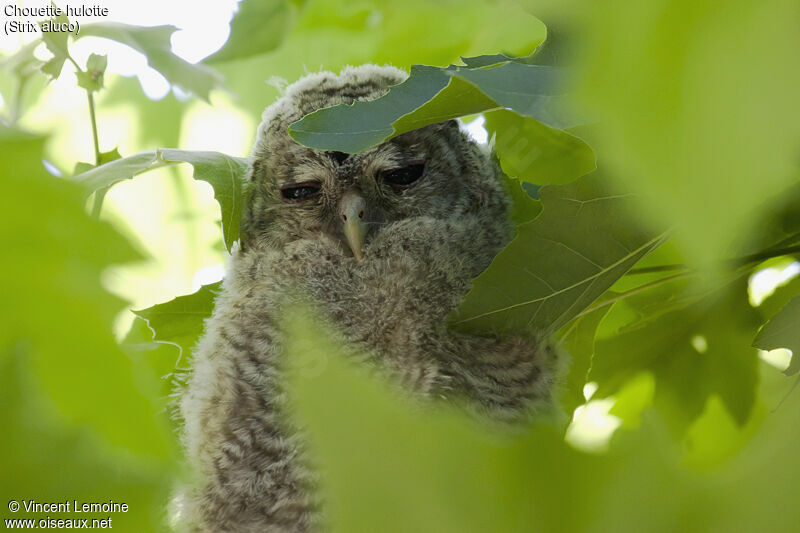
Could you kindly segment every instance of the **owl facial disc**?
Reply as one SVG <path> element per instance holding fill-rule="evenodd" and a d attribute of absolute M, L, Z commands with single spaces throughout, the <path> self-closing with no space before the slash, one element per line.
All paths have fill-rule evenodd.
<path fill-rule="evenodd" d="M 342 198 L 340 205 L 340 213 L 343 223 L 343 232 L 347 243 L 357 261 L 360 261 L 363 257 L 362 251 L 368 227 L 365 215 L 366 202 L 358 191 L 353 190 L 346 193 Z"/>

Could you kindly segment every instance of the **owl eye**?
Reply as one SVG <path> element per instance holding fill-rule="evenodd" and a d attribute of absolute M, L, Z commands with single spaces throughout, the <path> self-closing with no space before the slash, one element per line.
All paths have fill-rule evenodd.
<path fill-rule="evenodd" d="M 401 188 L 409 187 L 415 183 L 423 176 L 425 168 L 425 162 L 420 163 L 415 163 L 401 168 L 383 171 L 379 175 L 382 181 L 389 185 Z"/>
<path fill-rule="evenodd" d="M 281 194 L 284 199 L 292 201 L 305 200 L 317 195 L 321 189 L 318 185 L 311 183 L 303 183 L 301 184 L 296 184 L 285 186 L 280 189 Z"/>

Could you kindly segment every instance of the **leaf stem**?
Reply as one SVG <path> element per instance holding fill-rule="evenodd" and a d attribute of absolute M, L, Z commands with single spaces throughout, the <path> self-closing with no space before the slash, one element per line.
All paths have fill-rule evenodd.
<path fill-rule="evenodd" d="M 98 133 L 96 120 L 95 107 L 92 91 L 87 90 L 88 103 L 91 122 L 95 157 L 95 165 L 99 166 L 101 162 L 100 160 L 101 156 L 100 155 Z"/>
<path fill-rule="evenodd" d="M 659 279 L 636 287 L 627 291 L 615 295 L 605 300 L 600 301 L 589 307 L 574 317 L 576 318 L 581 317 L 607 305 L 610 305 L 618 301 L 652 288 L 672 281 L 690 276 L 692 274 L 688 272 L 682 272 Z"/>
<path fill-rule="evenodd" d="M 72 63 L 79 72 L 84 72 L 83 70 L 69 53 L 65 51 L 65 55 L 68 60 Z"/>
<path fill-rule="evenodd" d="M 99 146 L 99 140 L 94 99 L 92 90 L 86 89 L 92 132 L 93 145 L 95 158 L 95 166 L 101 165 L 101 154 Z M 108 187 L 96 190 L 92 206 L 91 216 L 96 219 L 99 218 L 104 198 L 108 190 Z M 84 71 L 67 51 L 66 57 L 74 66 L 78 72 L 83 73 Z"/>
<path fill-rule="evenodd" d="M 790 246 L 780 246 L 783 242 L 778 244 L 779 247 L 769 248 L 763 251 L 741 257 L 727 260 L 723 263 L 729 266 L 742 266 L 785 255 L 800 253 L 800 245 Z M 628 271 L 625 275 L 633 275 L 672 271 L 679 270 L 688 271 L 689 267 L 683 264 L 669 264 L 647 267 L 634 268 Z M 795 240 L 797 236 L 792 236 L 789 241 Z"/>
<path fill-rule="evenodd" d="M 800 253 L 800 245 L 793 246 L 773 248 L 768 249 L 729 261 L 735 266 L 739 266 L 761 261 L 775 257 L 797 253 Z"/>
<path fill-rule="evenodd" d="M 786 246 L 797 242 L 800 238 L 800 232 L 792 234 L 775 244 L 774 248 Z"/>
<path fill-rule="evenodd" d="M 598 302 L 582 311 L 573 318 L 577 319 L 598 309 L 639 293 L 672 281 L 690 276 L 694 273 L 686 266 L 681 264 L 670 264 L 632 269 L 625 275 L 630 275 L 661 272 L 681 270 L 681 272 L 646 283 Z M 800 253 L 800 245 L 772 248 L 725 262 L 740 267 L 771 258 L 789 254 Z"/>
<path fill-rule="evenodd" d="M 96 118 L 95 107 L 92 91 L 86 90 L 88 100 L 95 156 L 95 165 L 98 166 L 101 164 L 101 159 Z M 109 188 L 102 188 L 95 192 L 92 208 L 91 216 L 96 219 L 99 219 L 100 214 L 105 196 Z"/>
<path fill-rule="evenodd" d="M 666 272 L 678 270 L 688 270 L 688 266 L 681 264 L 668 264 L 666 265 L 660 265 L 648 267 L 644 267 L 636 268 L 629 270 L 625 275 L 633 275 L 653 273 L 660 272 Z"/>
<path fill-rule="evenodd" d="M 787 399 L 792 393 L 800 384 L 800 376 L 798 376 L 791 387 L 781 399 L 774 409 L 770 412 L 775 413 L 784 403 Z"/>
<path fill-rule="evenodd" d="M 644 267 L 630 270 L 626 275 L 630 275 L 681 270 L 681 272 L 646 283 L 598 302 L 582 311 L 573 318 L 577 319 L 598 309 L 639 293 L 672 281 L 693 275 L 692 271 L 685 265 L 679 264 L 670 264 L 648 267 Z M 780 247 L 781 242 L 778 247 L 770 248 L 753 254 L 726 261 L 726 263 L 735 266 L 742 267 L 771 258 L 789 254 L 800 253 L 800 245 Z M 572 328 L 561 337 L 566 337 Z"/>

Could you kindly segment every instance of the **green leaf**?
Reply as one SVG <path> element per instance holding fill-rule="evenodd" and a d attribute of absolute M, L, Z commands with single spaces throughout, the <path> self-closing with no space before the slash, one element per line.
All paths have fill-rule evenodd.
<path fill-rule="evenodd" d="M 718 396 L 712 395 L 707 401 L 703 412 L 692 424 L 687 431 L 685 439 L 686 447 L 686 453 L 683 459 L 684 464 L 695 469 L 701 469 L 707 471 L 711 469 L 718 469 L 743 449 L 757 433 L 762 426 L 770 410 L 761 401 L 757 401 L 746 424 L 741 425 L 734 419 Z"/>
<path fill-rule="evenodd" d="M 327 150 L 348 151 L 357 152 L 379 144 L 396 133 L 391 124 L 422 106 L 446 87 L 451 79 L 439 68 L 423 66 L 414 66 L 408 80 L 396 86 L 376 102 L 380 102 L 377 106 L 373 103 L 365 102 L 357 102 L 352 105 L 339 105 L 313 112 L 290 126 L 289 133 L 296 141 L 311 147 Z M 478 105 L 473 112 L 480 111 L 482 106 Z M 453 117 L 443 116 L 442 120 Z"/>
<path fill-rule="evenodd" d="M 527 55 L 544 40 L 546 33 L 545 25 L 532 15 L 526 6 L 513 2 L 498 4 L 475 2 L 462 3 L 438 2 L 434 3 L 423 0 L 410 0 L 404 3 L 369 2 L 375 9 L 372 16 L 366 20 L 365 33 L 372 34 L 376 62 L 387 62 L 400 66 L 407 66 L 418 63 L 443 66 L 457 61 L 461 58 L 502 51 L 511 56 Z M 376 23 L 375 11 L 382 16 Z"/>
<path fill-rule="evenodd" d="M 220 75 L 212 69 L 203 65 L 189 63 L 171 52 L 170 36 L 178 29 L 170 25 L 143 27 L 117 23 L 105 22 L 86 25 L 81 32 L 79 36 L 91 36 L 102 37 L 122 43 L 144 54 L 147 58 L 148 64 L 163 75 L 169 82 L 195 94 L 208 102 L 209 92 L 220 83 L 221 79 Z"/>
<path fill-rule="evenodd" d="M 639 228 L 630 216 L 636 197 L 611 193 L 606 183 L 595 173 L 567 185 L 543 187 L 540 192 L 543 211 L 534 221 L 519 226 L 517 236 L 495 259 L 490 267 L 473 281 L 473 287 L 451 318 L 452 324 L 469 331 L 489 332 L 522 330 L 555 331 L 584 310 L 640 259 L 663 241 L 663 235 L 654 235 Z"/>
<path fill-rule="evenodd" d="M 89 91 L 94 92 L 98 91 L 103 88 L 103 83 L 104 75 L 107 65 L 107 57 L 104 55 L 99 55 L 92 53 L 87 60 L 86 71 L 77 73 L 78 85 Z"/>
<path fill-rule="evenodd" d="M 710 279 L 700 279 L 695 272 L 678 271 L 673 272 L 648 274 L 644 278 L 652 278 L 652 281 L 640 280 L 641 276 L 631 276 L 627 279 L 621 279 L 613 288 L 621 291 L 621 286 L 630 284 L 633 279 L 639 280 L 637 284 L 611 298 L 611 300 L 619 298 L 614 311 L 604 323 L 604 328 L 609 335 L 636 329 L 671 312 L 682 310 L 710 297 L 741 277 L 741 272 L 724 272 Z M 596 305 L 600 305 L 607 298 L 601 298 Z"/>
<path fill-rule="evenodd" d="M 714 295 L 742 277 L 746 273 L 742 268 L 720 272 L 714 277 L 701 277 L 697 271 L 689 270 L 684 264 L 684 258 L 676 248 L 674 240 L 670 239 L 639 261 L 631 271 L 611 287 L 617 295 L 610 298 L 615 301 L 614 308 L 603 322 L 599 336 L 607 337 L 642 327 L 646 323 L 657 319 L 670 312 L 682 310 Z M 599 305 L 610 299 L 602 296 L 595 305 Z"/>
<path fill-rule="evenodd" d="M 504 54 L 495 54 L 472 57 L 462 57 L 461 59 L 465 66 L 472 68 L 476 68 L 494 66 L 501 63 L 505 63 L 511 61 L 527 64 L 535 64 L 533 59 L 536 54 L 536 51 L 532 54 L 527 56 L 518 57 L 514 57 Z"/>
<path fill-rule="evenodd" d="M 594 355 L 595 337 L 598 326 L 610 309 L 611 305 L 600 308 L 577 319 L 570 326 L 562 340 L 562 345 L 569 355 L 571 362 L 565 381 L 565 390 L 561 402 L 564 409 L 570 414 L 578 405 L 585 404 L 584 387 L 588 381 L 588 376 Z"/>
<path fill-rule="evenodd" d="M 72 173 L 75 175 L 86 172 L 96 167 L 93 164 L 81 161 L 76 163 Z"/>
<path fill-rule="evenodd" d="M 243 189 L 245 181 L 245 175 L 249 165 L 246 159 L 229 156 L 216 152 L 175 150 L 171 149 L 161 149 L 160 153 L 166 162 L 188 162 L 194 166 L 194 179 L 208 182 L 213 188 L 215 198 L 221 207 L 221 221 L 223 233 L 223 237 L 227 250 L 231 251 L 232 244 L 239 238 L 243 201 L 244 197 Z"/>
<path fill-rule="evenodd" d="M 153 333 L 153 341 L 174 345 L 180 349 L 181 358 L 188 357 L 203 332 L 205 320 L 210 317 L 213 311 L 215 297 L 221 286 L 221 282 L 203 286 L 193 294 L 177 297 L 170 301 L 145 309 L 132 311 L 139 317 L 145 321 Z"/>
<path fill-rule="evenodd" d="M 16 76 L 23 77 L 30 74 L 41 65 L 42 62 L 34 56 L 34 52 L 40 43 L 36 41 L 24 45 L 11 55 L 0 58 L 0 68 Z"/>
<path fill-rule="evenodd" d="M 119 345 L 135 363 L 148 370 L 152 377 L 158 379 L 160 386 L 158 393 L 163 409 L 170 409 L 169 398 L 173 396 L 177 387 L 182 381 L 182 373 L 189 369 L 188 361 L 184 360 L 182 349 L 176 350 L 176 346 L 171 342 L 160 342 L 153 339 L 154 335 L 153 330 L 148 326 L 147 321 L 136 316 L 134 319 L 130 329 Z"/>
<path fill-rule="evenodd" d="M 58 31 L 45 31 L 53 23 L 60 25 L 69 23 L 68 18 L 63 13 L 52 19 L 40 22 L 39 25 L 42 32 L 42 40 L 45 44 L 48 50 L 53 54 L 53 58 L 47 61 L 41 68 L 42 72 L 48 75 L 53 79 L 57 79 L 59 77 L 65 61 L 68 57 L 68 43 L 69 33 Z"/>
<path fill-rule="evenodd" d="M 743 278 L 738 282 L 685 309 L 666 314 L 635 329 L 597 342 L 590 378 L 598 383 L 597 397 L 603 397 L 614 393 L 643 370 L 652 372 L 656 380 L 656 391 L 654 403 L 676 433 L 681 435 L 702 412 L 710 395 L 718 395 L 739 426 L 748 420 L 756 395 L 758 356 L 750 344 L 758 324 L 758 315 L 749 304 Z"/>
<path fill-rule="evenodd" d="M 99 162 L 101 165 L 119 159 L 122 157 L 118 150 L 118 147 L 116 147 L 110 151 L 104 152 L 100 152 Z"/>
<path fill-rule="evenodd" d="M 34 104 L 49 80 L 49 76 L 41 71 L 42 62 L 32 54 L 40 42 L 33 41 L 23 46 L 12 55 L 0 58 L 0 70 L 3 74 L 0 78 L 0 92 L 3 98 L 4 106 L 7 110 L 6 122 L 14 125 L 30 106 Z"/>
<path fill-rule="evenodd" d="M 793 277 L 787 282 L 776 287 L 772 294 L 766 297 L 757 308 L 765 322 L 775 315 L 793 299 L 800 295 L 800 275 Z M 781 266 L 785 268 L 788 264 L 788 261 L 780 260 Z"/>
<path fill-rule="evenodd" d="M 87 71 L 92 72 L 96 72 L 101 75 L 105 72 L 107 65 L 107 56 L 92 53 L 87 60 L 87 66 L 86 64 Z"/>
<path fill-rule="evenodd" d="M 145 379 L 133 379 L 136 369 L 129 358 L 120 350 L 111 333 L 112 320 L 125 303 L 103 290 L 99 277 L 111 265 L 132 261 L 140 257 L 109 224 L 93 220 L 86 215 L 81 190 L 67 181 L 54 179 L 46 173 L 42 164 L 42 139 L 24 135 L 2 128 L 0 132 L 0 147 L 4 153 L 14 154 L 0 169 L 2 188 L 0 206 L 6 221 L 0 228 L 4 252 L 15 259 L 1 262 L 0 273 L 5 280 L 4 297 L 13 304 L 4 306 L 0 312 L 0 360 L 14 352 L 23 353 L 41 391 L 66 423 L 72 426 L 83 426 L 114 446 L 140 453 L 163 457 L 168 454 L 172 438 L 163 419 L 158 416 L 147 388 L 156 384 Z M 30 202 L 20 199 L 35 199 L 35 210 Z"/>
<path fill-rule="evenodd" d="M 473 84 L 501 107 L 535 119 L 549 126 L 562 129 L 580 124 L 582 122 L 562 108 L 564 94 L 566 90 L 566 70 L 562 68 L 540 65 L 525 64 L 514 61 L 490 68 L 467 69 L 455 67 L 457 75 Z"/>
<path fill-rule="evenodd" d="M 781 248 L 800 243 L 800 166 L 795 171 L 794 183 L 782 192 L 779 197 L 771 199 L 769 211 L 755 227 L 751 226 L 748 233 L 749 238 L 748 246 L 743 255 L 758 252 L 767 248 Z M 795 254 L 798 259 L 800 259 L 800 254 Z"/>
<path fill-rule="evenodd" d="M 293 12 L 292 5 L 286 0 L 240 0 L 237 10 L 234 14 L 230 24 L 230 37 L 221 49 L 204 60 L 207 63 L 231 61 L 269 52 L 281 44 L 292 27 Z"/>
<path fill-rule="evenodd" d="M 400 92 L 394 99 L 389 98 L 389 94 L 375 101 L 388 100 L 379 104 L 364 101 L 361 112 L 368 114 L 383 105 L 386 111 L 394 112 L 405 107 L 406 111 L 400 116 L 392 117 L 391 122 L 382 125 L 383 130 L 391 132 L 379 141 L 380 142 L 404 132 L 419 128 L 429 124 L 463 116 L 470 115 L 497 107 L 497 103 L 488 97 L 473 84 L 460 77 L 447 75 L 446 71 L 433 67 L 414 66 L 408 80 L 389 91 Z M 403 87 L 411 81 L 413 76 L 418 76 L 427 81 L 427 87 L 423 91 L 410 87 Z M 362 102 L 350 106 L 342 105 L 342 109 L 351 115 L 350 120 L 356 120 L 356 114 L 348 110 L 357 108 Z M 416 105 L 422 95 L 432 91 L 441 84 L 441 89 L 436 91 L 432 97 L 424 99 L 421 105 Z M 416 94 L 407 96 L 413 90 Z"/>
<path fill-rule="evenodd" d="M 492 66 L 501 63 L 512 61 L 525 64 L 534 64 L 551 65 L 557 63 L 553 60 L 554 50 L 554 39 L 552 27 L 548 26 L 546 30 L 546 39 L 540 42 L 530 54 L 521 56 L 517 56 L 503 53 L 470 57 L 461 57 L 462 62 L 467 66 L 471 68 Z"/>
<path fill-rule="evenodd" d="M 442 68 L 416 65 L 412 68 L 408 80 L 391 88 L 387 94 L 373 101 L 339 105 L 315 111 L 289 126 L 289 133 L 297 142 L 314 148 L 352 153 L 361 152 L 399 134 L 430 124 L 494 109 L 507 108 L 555 127 L 562 128 L 578 124 L 562 110 L 563 71 L 554 67 L 524 64 L 512 61 L 490 68 L 471 68 L 453 66 Z"/>
<path fill-rule="evenodd" d="M 100 152 L 99 162 L 101 165 L 121 158 L 122 157 L 118 150 L 117 146 L 113 150 L 106 152 Z M 98 166 L 90 163 L 82 162 L 77 162 L 73 171 L 73 175 L 84 173 Z"/>
<path fill-rule="evenodd" d="M 800 297 L 795 297 L 762 327 L 755 338 L 752 345 L 763 350 L 771 350 L 779 348 L 785 348 L 791 350 L 793 355 L 790 365 L 785 371 L 786 376 L 792 375 L 800 371 Z"/>
<path fill-rule="evenodd" d="M 643 415 L 648 408 L 652 407 L 655 385 L 655 380 L 650 372 L 642 372 L 626 382 L 624 386 L 614 394 L 614 405 L 609 411 L 610 415 L 618 417 L 622 422 L 620 427 L 627 429 L 638 428 L 641 424 Z M 646 416 L 651 416 L 649 412 Z"/>
<path fill-rule="evenodd" d="M 124 158 L 117 159 L 74 176 L 70 179 L 84 187 L 87 195 L 99 189 L 109 187 L 118 182 L 155 168 L 185 162 L 192 164 L 194 168 L 194 179 L 208 182 L 213 187 L 215 198 L 220 205 L 222 230 L 226 247 L 229 251 L 239 236 L 243 198 L 243 190 L 248 163 L 247 159 L 230 156 L 218 152 L 202 151 L 190 151 L 170 149 L 160 149 L 155 151 L 147 151 Z"/>
<path fill-rule="evenodd" d="M 570 182 L 590 172 L 595 169 L 595 156 L 590 146 L 580 139 L 562 130 L 551 128 L 537 121 L 508 110 L 497 110 L 485 114 L 486 121 L 485 125 L 490 137 L 495 136 L 495 149 L 503 171 L 510 176 L 535 184 L 561 184 Z"/>
<path fill-rule="evenodd" d="M 79 174 L 74 175 L 71 180 L 83 187 L 87 196 L 98 189 L 109 187 L 117 182 L 131 178 L 152 168 L 163 166 L 157 155 L 157 151 L 146 151 L 123 158 L 117 159 L 100 166 L 85 171 Z"/>
<path fill-rule="evenodd" d="M 532 197 L 528 192 L 524 190 L 520 182 L 501 173 L 501 181 L 512 200 L 512 207 L 510 217 L 516 224 L 522 224 L 532 220 L 542 211 L 541 203 Z"/>

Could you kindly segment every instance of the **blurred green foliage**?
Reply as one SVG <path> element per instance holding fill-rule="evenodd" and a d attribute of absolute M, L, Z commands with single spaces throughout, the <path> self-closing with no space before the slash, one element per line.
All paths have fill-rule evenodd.
<path fill-rule="evenodd" d="M 220 81 L 219 75 L 214 70 L 204 66 L 189 63 L 171 52 L 171 35 L 178 29 L 173 26 L 140 27 L 117 23 L 96 23 L 87 26 L 80 35 L 102 37 L 118 41 L 145 55 L 150 65 L 161 73 L 170 82 L 207 100 L 210 92 Z"/>
<path fill-rule="evenodd" d="M 295 314 L 287 329 L 304 342 L 289 345 L 290 361 L 318 361 L 308 373 L 306 364 L 294 364 L 293 393 L 298 417 L 308 424 L 312 449 L 325 467 L 322 477 L 334 531 L 360 532 L 451 531 L 545 531 L 550 532 L 673 531 L 794 531 L 800 512 L 794 504 L 797 493 L 795 475 L 800 465 L 792 447 L 799 430 L 800 395 L 792 395 L 781 409 L 770 415 L 750 442 L 723 467 L 707 471 L 682 463 L 682 454 L 659 419 L 648 414 L 637 431 L 617 434 L 607 455 L 592 455 L 578 452 L 565 443 L 560 430 L 545 420 L 525 429 L 509 432 L 487 432 L 486 428 L 442 406 L 418 406 L 387 385 L 376 383 L 331 348 L 330 340 L 307 319 Z M 762 394 L 771 399 L 785 392 L 787 383 L 775 369 L 763 364 Z M 718 430 L 705 444 L 723 448 L 731 434 Z"/>
<path fill-rule="evenodd" d="M 791 0 L 713 2 L 678 0 L 662 3 L 627 0 L 609 5 L 587 1 L 573 12 L 581 32 L 574 34 L 581 44 L 576 48 L 580 97 L 604 128 L 596 148 L 613 168 L 613 178 L 628 189 L 643 193 L 641 214 L 651 221 L 669 220 L 676 225 L 676 241 L 692 264 L 711 266 L 714 261 L 735 255 L 750 240 L 758 237 L 757 227 L 770 217 L 770 200 L 797 180 L 800 103 L 800 71 L 797 67 L 800 47 L 800 4 Z"/>
<path fill-rule="evenodd" d="M 133 512 L 117 521 L 123 531 L 140 531 L 142 527 L 156 528 L 161 522 L 164 501 L 177 468 L 177 451 L 171 426 L 164 414 L 164 399 L 159 395 L 158 380 L 146 363 L 125 354 L 115 341 L 110 329 L 113 316 L 125 304 L 102 288 L 98 277 L 111 264 L 140 259 L 138 254 L 107 224 L 90 219 L 84 210 L 79 187 L 47 175 L 41 163 L 43 139 L 3 127 L 0 131 L 0 146 L 4 154 L 13 154 L 0 167 L 3 255 L 2 272 L 6 282 L 3 292 L 6 301 L 0 312 L 0 380 L 0 405 L 4 435 L 0 457 L 3 480 L 0 490 L 5 505 L 10 500 L 64 501 L 69 498 L 102 501 L 110 498 L 129 502 Z"/>
<path fill-rule="evenodd" d="M 333 531 L 794 531 L 799 517 L 796 485 L 799 393 L 791 393 L 799 367 L 800 277 L 787 280 L 755 308 L 748 299 L 748 281 L 767 266 L 789 266 L 800 257 L 800 187 L 798 183 L 799 5 L 789 1 L 714 3 L 465 2 L 365 0 L 241 1 L 228 43 L 204 64 L 190 64 L 170 52 L 172 28 L 98 24 L 81 32 L 122 42 L 142 53 L 171 83 L 193 93 L 151 102 L 133 82 L 107 73 L 105 56 L 92 54 L 83 66 L 69 55 L 73 41 L 61 33 L 44 40 L 52 58 L 38 59 L 31 44 L 0 60 L 2 236 L 5 305 L 0 312 L 0 464 L 3 499 L 126 501 L 132 509 L 113 526 L 124 531 L 157 531 L 167 528 L 169 494 L 182 475 L 169 399 L 213 305 L 215 283 L 187 296 L 163 293 L 162 304 L 141 310 L 121 343 L 111 334 L 112 320 L 127 304 L 104 288 L 110 266 L 142 263 L 146 243 L 127 243 L 128 221 L 116 213 L 108 223 L 88 216 L 92 192 L 99 211 L 105 189 L 142 173 L 182 162 L 191 163 L 194 179 L 210 184 L 220 209 L 219 251 L 230 250 L 238 236 L 246 161 L 240 154 L 171 149 L 184 139 L 183 119 L 203 98 L 216 104 L 227 97 L 254 119 L 279 94 L 277 78 L 291 81 L 318 66 L 331 70 L 364 62 L 428 65 L 414 70 L 424 90 L 414 95 L 398 87 L 387 96 L 403 109 L 398 116 L 376 114 L 382 134 L 343 148 L 354 151 L 442 116 L 455 117 L 486 111 L 486 127 L 512 198 L 517 237 L 478 279 L 453 321 L 472 332 L 553 331 L 572 358 L 558 397 L 568 418 L 591 405 L 608 400 L 621 426 L 606 450 L 578 451 L 557 416 L 511 431 L 498 431 L 439 405 L 419 405 L 347 365 L 337 347 L 300 311 L 286 318 L 295 414 L 310 432 L 312 450 L 321 464 Z M 29 117 L 38 111 L 45 81 L 71 69 L 101 110 L 131 107 L 137 116 L 127 155 L 86 137 L 96 156 L 94 164 L 58 160 L 77 175 L 59 180 L 45 171 L 61 131 L 42 132 Z M 349 119 L 319 120 L 312 129 L 317 140 L 357 129 L 378 103 L 343 110 Z M 795 350 L 786 370 L 765 363 L 754 348 Z M 569 85 L 539 91 L 553 65 L 573 68 Z M 593 124 L 566 130 L 573 122 L 549 121 L 555 111 L 590 118 Z M 180 225 L 197 223 L 187 206 L 180 206 Z M 167 174 L 185 201 L 187 183 Z M 554 40 L 538 17 L 556 27 Z"/>

